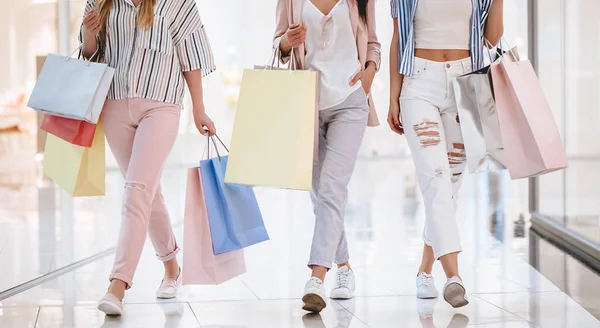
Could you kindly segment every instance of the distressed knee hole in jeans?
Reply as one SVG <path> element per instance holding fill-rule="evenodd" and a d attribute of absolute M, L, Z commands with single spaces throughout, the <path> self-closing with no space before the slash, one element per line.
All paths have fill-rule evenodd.
<path fill-rule="evenodd" d="M 457 183 L 459 180 L 462 174 L 463 173 L 453 173 L 451 180 L 452 183 Z"/>
<path fill-rule="evenodd" d="M 413 128 L 420 142 L 421 148 L 426 148 L 432 146 L 436 146 L 440 144 L 441 139 L 439 129 L 439 123 L 430 121 L 431 120 L 425 119 L 420 123 L 413 125 Z"/>
<path fill-rule="evenodd" d="M 146 186 L 144 183 L 132 181 L 126 181 L 125 184 L 125 188 L 130 188 L 140 190 L 142 191 L 146 190 Z"/>
<path fill-rule="evenodd" d="M 466 160 L 466 156 L 464 144 L 462 143 L 453 143 L 452 147 L 448 153 L 448 158 L 450 166 L 453 167 L 463 164 Z"/>
<path fill-rule="evenodd" d="M 422 189 L 422 193 L 425 194 L 429 189 L 432 185 L 436 179 L 446 180 L 447 169 L 446 168 L 442 166 L 443 167 L 439 167 L 434 171 L 434 175 L 430 177 L 428 182 L 426 186 Z"/>

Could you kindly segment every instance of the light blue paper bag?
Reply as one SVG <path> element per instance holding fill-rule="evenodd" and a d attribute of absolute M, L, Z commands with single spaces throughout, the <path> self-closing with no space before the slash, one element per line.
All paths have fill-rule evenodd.
<path fill-rule="evenodd" d="M 204 193 L 208 215 L 214 253 L 219 254 L 241 249 L 265 241 L 269 239 L 257 201 L 252 187 L 230 184 L 224 182 L 228 156 L 221 156 L 200 162 Z"/>

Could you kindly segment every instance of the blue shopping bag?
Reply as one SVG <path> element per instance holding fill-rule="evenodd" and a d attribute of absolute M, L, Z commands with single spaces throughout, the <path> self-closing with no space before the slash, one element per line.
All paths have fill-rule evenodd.
<path fill-rule="evenodd" d="M 269 239 L 257 201 L 252 187 L 226 183 L 224 181 L 227 164 L 228 156 L 222 156 L 201 161 L 200 165 L 204 192 L 214 250 L 216 255 L 244 248 L 265 241 Z"/>

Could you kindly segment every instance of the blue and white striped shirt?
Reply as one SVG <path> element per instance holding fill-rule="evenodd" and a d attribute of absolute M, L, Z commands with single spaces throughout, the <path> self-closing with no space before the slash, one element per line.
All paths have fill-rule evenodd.
<path fill-rule="evenodd" d="M 390 0 L 392 18 L 398 18 L 399 38 L 398 61 L 399 73 L 406 76 L 411 76 L 413 71 L 414 61 L 414 21 L 418 0 Z M 470 51 L 472 64 L 474 71 L 484 67 L 484 48 L 483 33 L 487 17 L 493 0 L 472 0 L 473 4 L 473 10 L 471 22 L 470 45 Z"/>

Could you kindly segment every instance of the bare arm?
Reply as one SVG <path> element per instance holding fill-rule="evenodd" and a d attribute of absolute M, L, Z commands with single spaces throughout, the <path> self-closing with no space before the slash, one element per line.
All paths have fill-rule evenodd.
<path fill-rule="evenodd" d="M 400 103 L 399 99 L 401 94 L 401 90 L 404 76 L 399 73 L 398 60 L 399 34 L 397 18 L 394 18 L 394 31 L 390 47 L 390 99 L 388 117 L 387 121 L 391 129 L 395 132 L 401 135 L 405 133 L 404 132 L 400 116 Z"/>
<path fill-rule="evenodd" d="M 203 98 L 202 75 L 202 71 L 198 69 L 196 70 L 188 71 L 183 73 L 191 95 L 193 106 L 194 121 L 199 131 L 204 134 L 204 130 L 207 128 L 211 135 L 216 134 L 216 129 L 214 124 L 206 114 L 204 104 Z"/>
<path fill-rule="evenodd" d="M 487 40 L 494 46 L 497 45 L 504 32 L 503 15 L 503 0 L 494 0 L 491 7 L 485 26 L 484 35 Z"/>
<path fill-rule="evenodd" d="M 81 34 L 83 45 L 83 56 L 89 59 L 96 53 L 98 49 L 98 45 L 96 37 L 101 29 L 101 24 L 99 16 L 95 10 L 90 5 L 91 2 L 88 1 L 88 8 L 85 9 L 89 11 L 85 15 L 82 23 Z"/>
<path fill-rule="evenodd" d="M 95 35 L 90 35 L 86 30 L 83 35 L 83 54 L 84 58 L 90 58 L 97 52 L 98 48 L 98 46 Z"/>
<path fill-rule="evenodd" d="M 399 102 L 399 97 L 400 97 L 403 79 L 403 75 L 399 74 L 398 59 L 399 37 L 398 25 L 396 24 L 398 23 L 396 18 L 394 18 L 394 30 L 392 40 L 390 46 L 390 66 L 389 70 L 390 74 L 390 103 L 395 102 L 395 103 Z"/>

